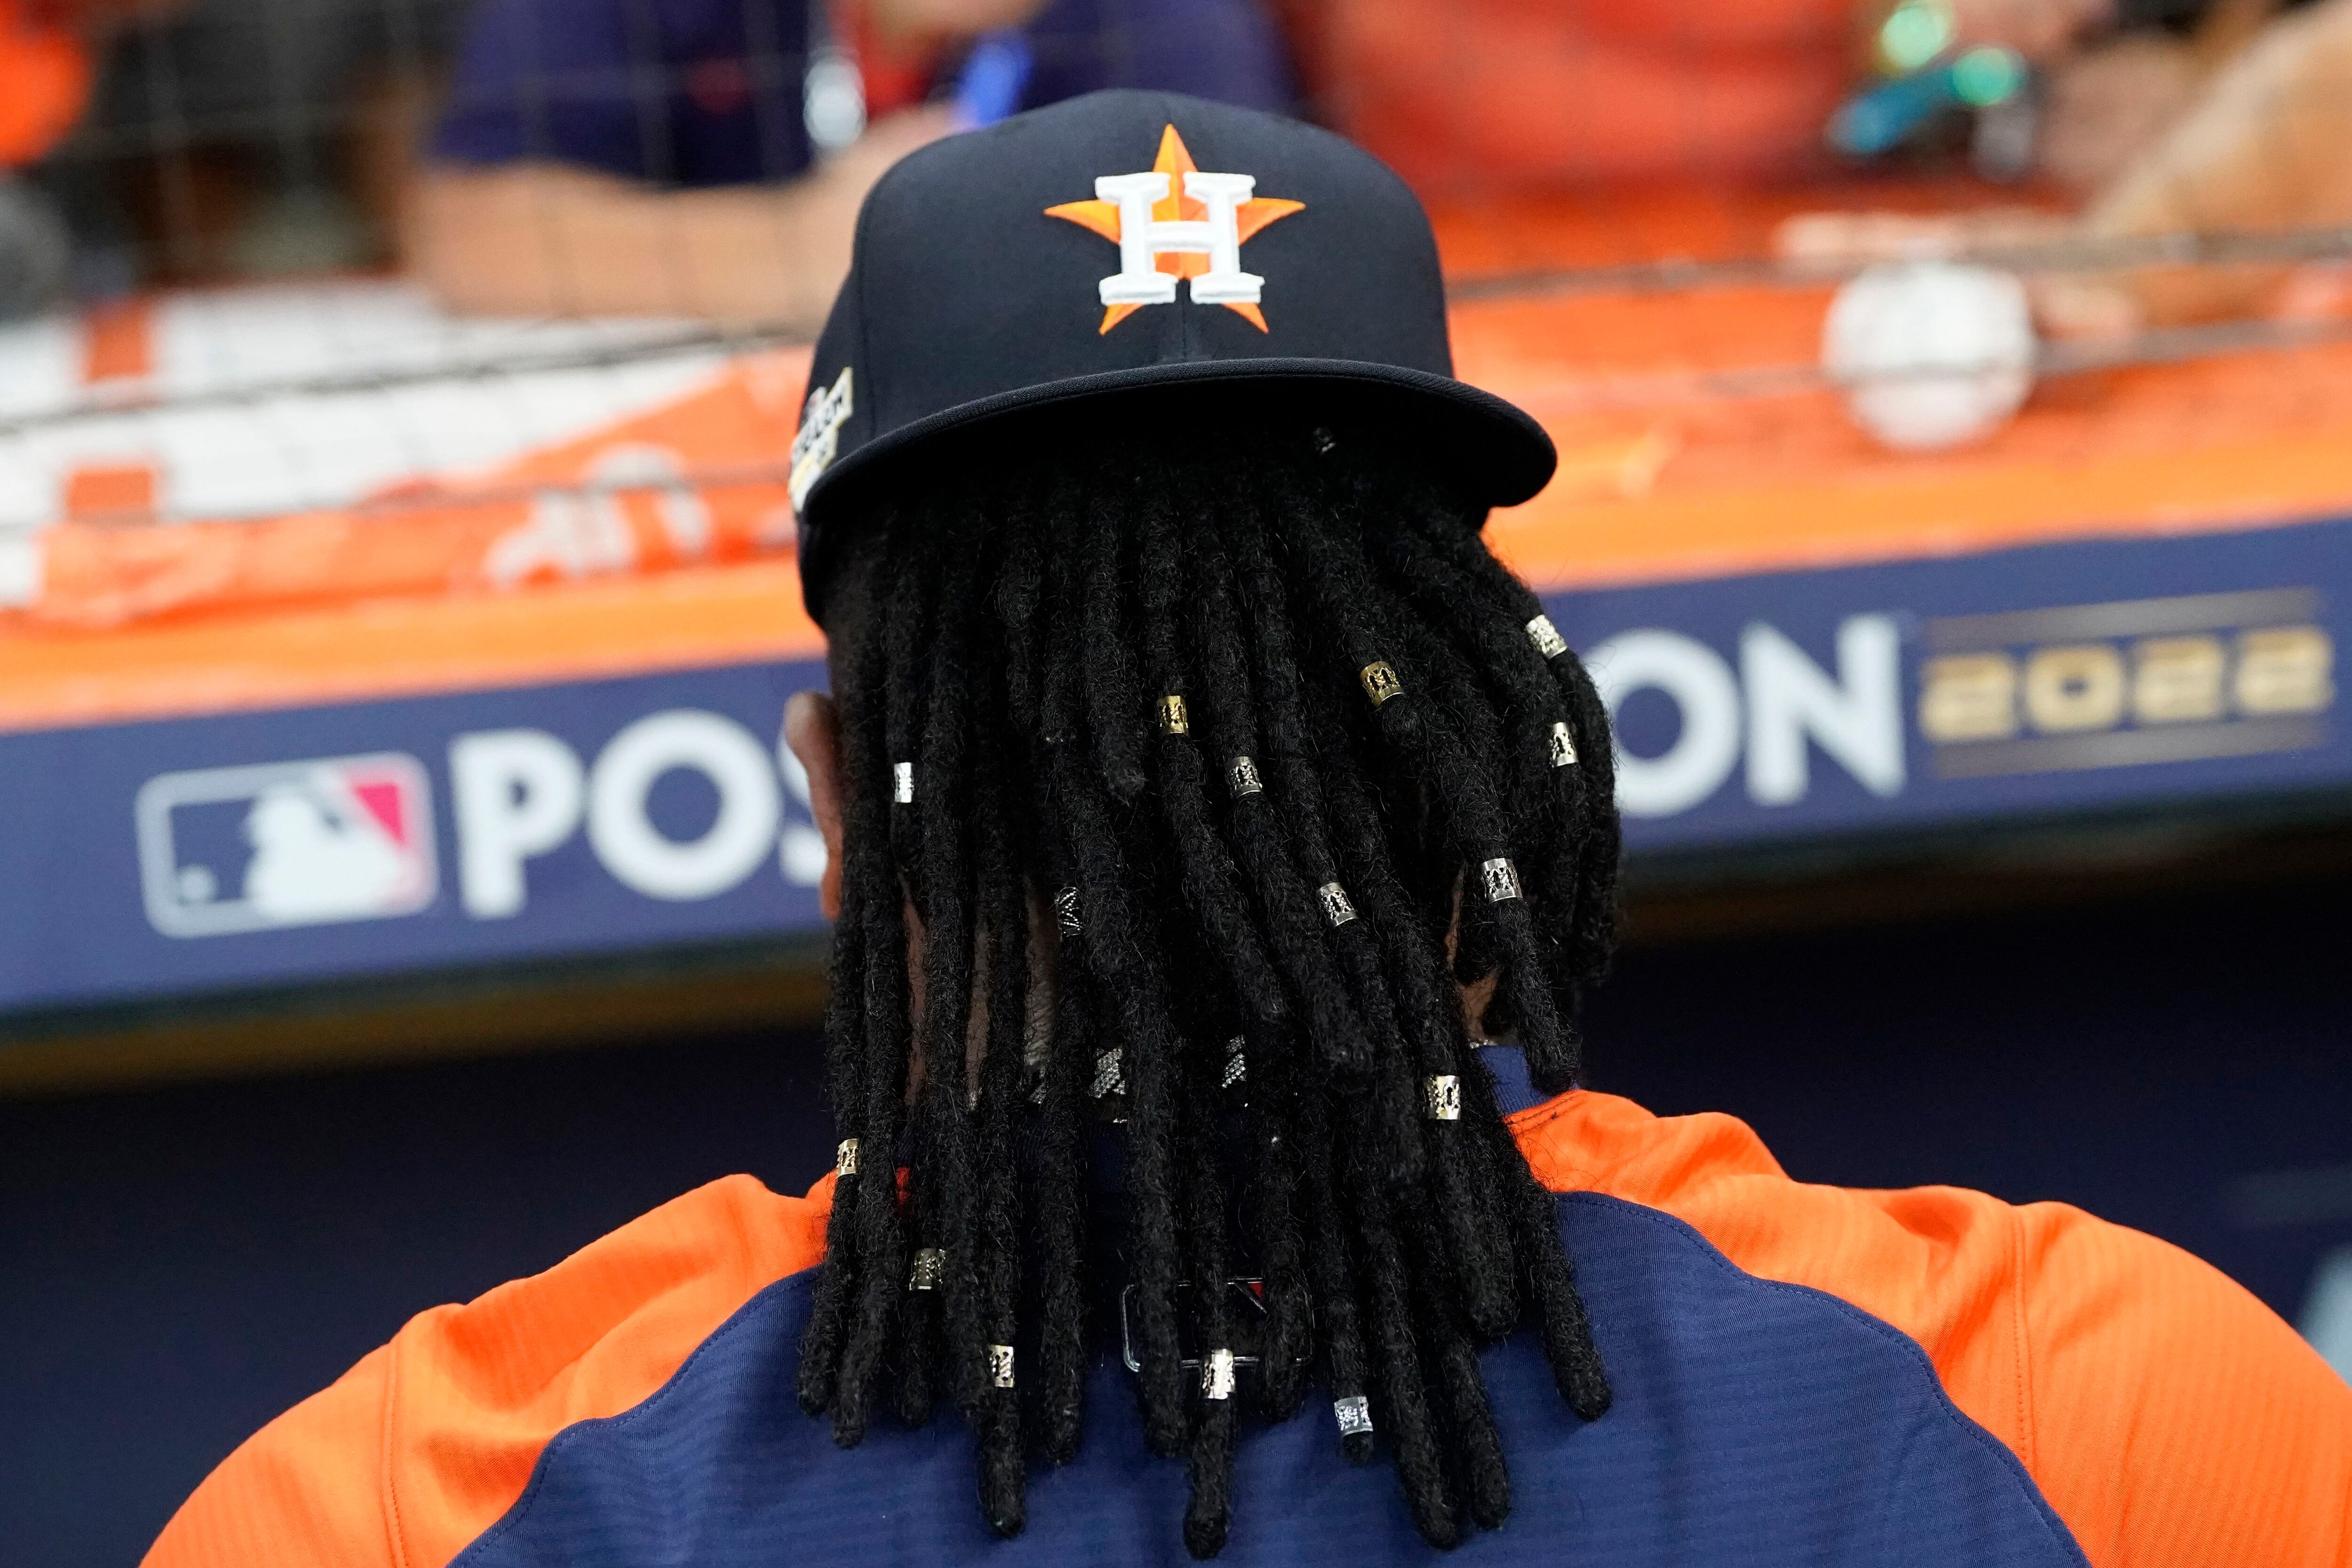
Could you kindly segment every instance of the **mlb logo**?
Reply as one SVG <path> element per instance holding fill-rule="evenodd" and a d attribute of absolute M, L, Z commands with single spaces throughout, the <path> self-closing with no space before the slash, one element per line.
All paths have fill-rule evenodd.
<path fill-rule="evenodd" d="M 135 809 L 145 908 L 152 925 L 169 937 L 195 937 L 404 916 L 429 907 L 437 890 L 429 783 L 418 760 L 400 752 L 169 773 L 149 780 L 140 790 Z"/>

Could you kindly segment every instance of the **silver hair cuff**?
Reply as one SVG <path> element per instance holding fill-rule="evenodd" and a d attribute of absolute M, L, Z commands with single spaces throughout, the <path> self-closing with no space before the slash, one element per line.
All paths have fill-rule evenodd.
<path fill-rule="evenodd" d="M 1481 882 L 1486 898 L 1491 904 L 1517 900 L 1522 896 L 1518 877 L 1511 861 L 1502 857 L 1484 861 L 1480 868 Z"/>
<path fill-rule="evenodd" d="M 1441 1121 L 1455 1121 L 1460 1120 L 1462 1104 L 1460 1080 L 1457 1075 L 1432 1075 L 1423 1080 L 1425 1113 L 1430 1120 Z"/>
<path fill-rule="evenodd" d="M 1318 890 L 1322 910 L 1332 927 L 1341 926 L 1356 919 L 1358 914 L 1340 883 L 1334 881 L 1323 885 Z"/>
<path fill-rule="evenodd" d="M 1254 760 L 1246 754 L 1236 754 L 1228 766 L 1228 779 L 1232 795 L 1235 799 L 1263 792 L 1263 782 Z"/>
<path fill-rule="evenodd" d="M 915 769 L 913 762 L 900 762 L 893 764 L 894 801 L 902 805 L 912 804 L 915 799 Z"/>
<path fill-rule="evenodd" d="M 1559 633 L 1548 616 L 1539 614 L 1526 623 L 1525 630 L 1540 655 L 1548 660 L 1568 651 L 1568 645 Z"/>
<path fill-rule="evenodd" d="M 1214 1349 L 1202 1360 L 1201 1370 L 1201 1390 L 1204 1399 L 1222 1402 L 1231 1397 L 1235 1384 L 1235 1359 L 1230 1349 Z"/>
<path fill-rule="evenodd" d="M 986 1347 L 989 1374 L 992 1385 L 998 1389 L 1012 1389 L 1015 1387 L 1014 1362 L 1014 1349 L 1012 1345 L 992 1344 Z"/>
<path fill-rule="evenodd" d="M 1549 759 L 1551 766 L 1557 768 L 1576 764 L 1578 758 L 1570 728 L 1566 721 L 1555 721 L 1551 726 L 1549 742 Z"/>
<path fill-rule="evenodd" d="M 908 1286 L 908 1290 L 936 1290 L 943 1279 L 946 1258 L 944 1250 L 937 1247 L 922 1247 L 916 1252 L 910 1269 Z"/>
<path fill-rule="evenodd" d="M 1367 1395 L 1358 1394 L 1334 1400 L 1333 1409 L 1339 1432 L 1343 1437 L 1374 1432 Z"/>
<path fill-rule="evenodd" d="M 1113 1047 L 1100 1052 L 1096 1058 L 1090 1093 L 1093 1098 L 1102 1098 L 1109 1095 L 1126 1092 L 1122 1048 Z"/>
<path fill-rule="evenodd" d="M 852 1138 L 841 1142 L 837 1146 L 835 1172 L 837 1177 L 848 1177 L 857 1173 L 859 1166 L 859 1140 Z"/>

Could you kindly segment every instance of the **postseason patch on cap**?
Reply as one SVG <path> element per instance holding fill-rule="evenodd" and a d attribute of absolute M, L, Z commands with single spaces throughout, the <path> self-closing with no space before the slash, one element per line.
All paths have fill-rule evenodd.
<path fill-rule="evenodd" d="M 853 410 L 853 367 L 845 365 L 831 386 L 813 389 L 804 408 L 803 418 L 791 447 L 788 489 L 794 509 L 802 508 L 810 487 L 830 467 L 838 452 L 841 430 Z"/>

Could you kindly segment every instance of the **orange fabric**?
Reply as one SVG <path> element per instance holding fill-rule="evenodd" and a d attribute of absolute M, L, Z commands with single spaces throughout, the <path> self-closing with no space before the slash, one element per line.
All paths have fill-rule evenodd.
<path fill-rule="evenodd" d="M 2352 1561 L 2352 1391 L 2285 1323 L 2217 1270 L 2171 1246 L 2054 1203 L 2014 1207 L 1980 1194 L 1943 1187 L 1871 1193 L 1793 1183 L 1745 1124 L 1722 1114 L 1661 1119 L 1618 1097 L 1577 1092 L 1511 1119 L 1536 1174 L 1555 1191 L 1597 1191 L 1675 1215 L 1749 1274 L 1828 1291 L 1907 1334 L 1926 1349 L 1955 1405 L 2017 1453 L 2096 1568 L 2208 1568 L 2225 1562 L 2276 1568 L 2335 1568 Z"/>
<path fill-rule="evenodd" d="M 433 595 L 159 621 L 98 632 L 43 627 L 0 637 L 0 732 L 203 713 L 355 701 L 822 656 L 824 640 L 804 610 L 795 562 L 782 557 L 531 587 L 510 594 Z"/>
<path fill-rule="evenodd" d="M 1744 1123 L 1720 1114 L 1660 1119 L 1616 1097 L 1578 1092 L 1511 1119 L 1536 1174 L 1555 1191 L 1596 1191 L 1675 1215 L 1750 1274 L 1830 1292 L 1908 1335 L 1927 1351 L 1954 1404 L 2017 1453 L 2096 1568 L 2208 1568 L 2224 1563 L 2318 1568 L 2352 1563 L 2352 1393 L 2286 1325 L 2220 1273 L 2176 1248 L 2056 1204 L 2015 1206 L 1956 1188 L 1865 1193 L 1792 1183 Z M 762 1287 L 820 1260 L 833 1178 L 796 1200 L 740 1175 L 698 1189 L 591 1246 L 545 1274 L 419 1316 L 337 1384 L 274 1423 L 227 1458 L 166 1528 L 145 1568 L 440 1568 L 514 1504 L 547 1442 L 566 1425 L 626 1411 L 658 1389 L 704 1339 Z"/>
<path fill-rule="evenodd" d="M 603 575 L 654 573 L 791 549 L 796 530 L 779 459 L 796 429 L 809 353 L 795 349 L 740 358 L 698 392 L 475 476 L 441 482 L 422 479 L 358 506 L 268 518 L 132 528 L 66 522 L 43 535 L 42 592 L 26 614 L 30 622 L 98 628 L 197 609 L 218 612 L 380 595 L 492 590 Z M 133 352 L 92 329 L 91 360 Z"/>
<path fill-rule="evenodd" d="M 39 161 L 71 130 L 85 107 L 91 83 L 91 66 L 81 42 L 71 30 L 25 0 L 0 0 L 0 169 L 27 165 Z"/>
<path fill-rule="evenodd" d="M 502 1286 L 470 1303 L 423 1312 L 330 1388 L 290 1411 L 231 1454 L 177 1513 L 144 1561 L 154 1568 L 440 1568 L 516 1502 L 545 1444 L 565 1426 L 626 1411 L 656 1391 L 702 1341 L 762 1288 L 819 1261 L 834 1179 L 828 1174 L 803 1198 L 776 1196 L 749 1176 L 729 1177 L 686 1194 L 584 1248 L 544 1274 Z"/>

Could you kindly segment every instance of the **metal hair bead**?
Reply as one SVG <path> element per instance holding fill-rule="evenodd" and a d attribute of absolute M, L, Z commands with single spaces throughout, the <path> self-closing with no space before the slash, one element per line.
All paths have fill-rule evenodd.
<path fill-rule="evenodd" d="M 1082 934 L 1084 929 L 1079 911 L 1080 902 L 1079 889 L 1075 886 L 1065 886 L 1053 895 L 1058 930 L 1062 934 L 1074 936 Z"/>
<path fill-rule="evenodd" d="M 1331 431 L 1323 427 L 1317 427 L 1311 434 L 1310 439 L 1313 449 L 1318 456 L 1327 456 L 1336 449 L 1338 440 Z"/>
<path fill-rule="evenodd" d="M 1554 722 L 1551 727 L 1549 742 L 1549 755 L 1550 765 L 1556 768 L 1572 765 L 1579 760 L 1569 724 L 1565 721 Z"/>
<path fill-rule="evenodd" d="M 1237 1036 L 1228 1040 L 1220 1087 L 1228 1089 L 1246 1078 L 1245 1037 Z"/>
<path fill-rule="evenodd" d="M 837 1177 L 846 1177 L 856 1175 L 858 1171 L 859 1142 L 857 1139 L 852 1138 L 841 1142 L 837 1146 L 835 1172 Z"/>
<path fill-rule="evenodd" d="M 1547 660 L 1568 651 L 1568 646 L 1547 616 L 1539 614 L 1526 623 L 1525 629 L 1539 654 Z"/>
<path fill-rule="evenodd" d="M 900 762 L 893 764 L 894 787 L 894 800 L 900 805 L 912 804 L 915 799 L 915 770 L 913 762 Z"/>
<path fill-rule="evenodd" d="M 1402 687 L 1392 667 L 1385 660 L 1376 660 L 1360 669 L 1360 678 L 1372 705 L 1377 708 L 1391 699 L 1402 694 Z"/>
<path fill-rule="evenodd" d="M 1461 1095 L 1460 1079 L 1455 1074 L 1428 1076 L 1423 1081 L 1425 1111 L 1430 1120 L 1441 1121 L 1459 1121 L 1461 1114 Z"/>
<path fill-rule="evenodd" d="M 1327 921 L 1335 928 L 1357 919 L 1357 913 L 1341 885 L 1337 880 L 1324 885 L 1318 891 Z"/>
<path fill-rule="evenodd" d="M 909 1290 L 934 1290 L 938 1289 L 944 1276 L 945 1252 L 939 1247 L 923 1247 L 916 1252 L 911 1265 L 908 1287 Z"/>
<path fill-rule="evenodd" d="M 1262 793 L 1263 784 L 1255 761 L 1246 754 L 1236 754 L 1230 763 L 1228 768 L 1228 778 L 1232 795 L 1237 799 L 1244 796 Z"/>
<path fill-rule="evenodd" d="M 1187 735 L 1190 731 L 1188 711 L 1185 700 L 1181 695 L 1170 694 L 1160 699 L 1158 710 L 1160 728 L 1163 733 L 1173 735 Z"/>
<path fill-rule="evenodd" d="M 1014 1349 L 1012 1345 L 992 1344 L 986 1347 L 990 1379 L 993 1387 L 1000 1389 L 1012 1389 L 1015 1387 L 1014 1363 Z"/>
<path fill-rule="evenodd" d="M 1343 1437 L 1361 1434 L 1370 1434 L 1374 1429 L 1367 1395 L 1358 1394 L 1334 1400 L 1333 1407 L 1339 1429 Z"/>
<path fill-rule="evenodd" d="M 1204 1399 L 1222 1402 L 1231 1397 L 1235 1384 L 1235 1359 L 1231 1350 L 1219 1348 L 1209 1352 L 1202 1361 L 1201 1370 L 1201 1390 Z"/>
<path fill-rule="evenodd" d="M 1122 1048 L 1113 1047 L 1099 1053 L 1096 1058 L 1090 1094 L 1098 1099 L 1108 1095 L 1126 1092 Z"/>
<path fill-rule="evenodd" d="M 1509 858 L 1496 858 L 1484 862 L 1480 868 L 1483 889 L 1488 902 L 1496 903 L 1521 899 L 1522 894 L 1518 877 Z"/>

